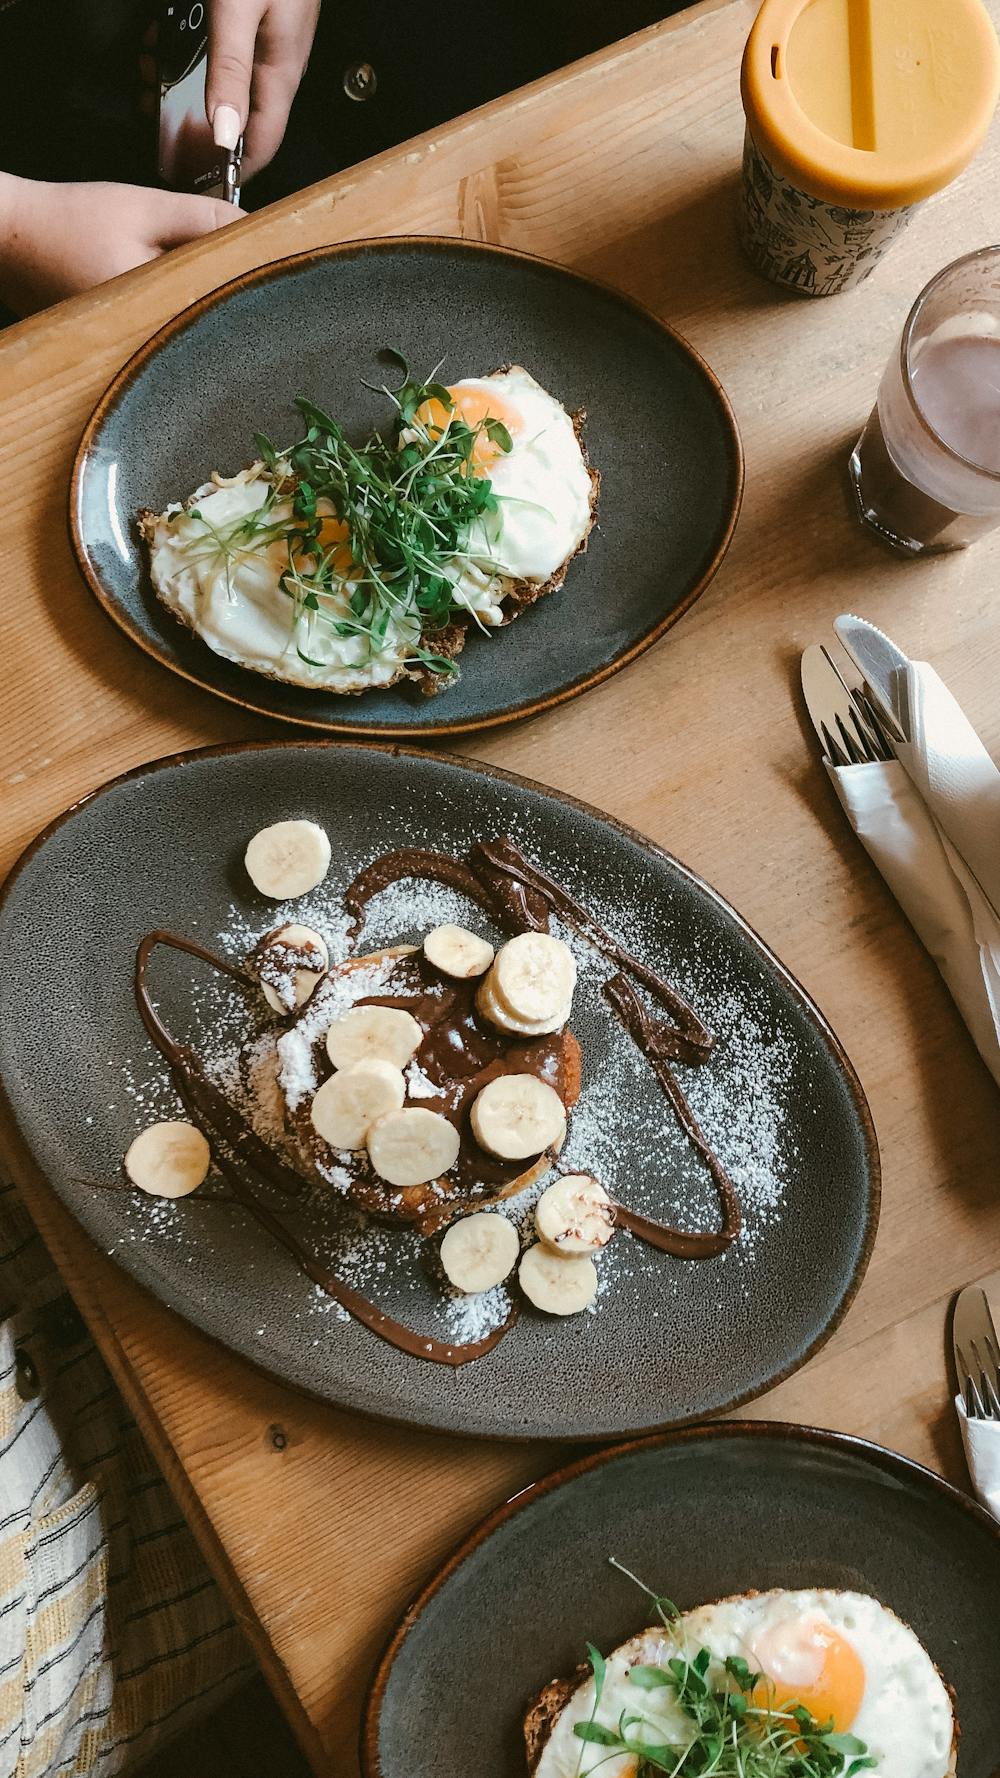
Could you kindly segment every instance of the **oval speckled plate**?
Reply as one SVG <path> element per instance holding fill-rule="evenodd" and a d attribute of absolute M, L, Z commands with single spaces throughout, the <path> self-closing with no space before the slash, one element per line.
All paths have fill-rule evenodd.
<path fill-rule="evenodd" d="M 584 806 L 507 774 L 422 752 L 318 742 L 209 750 L 159 762 L 111 783 L 56 821 L 27 852 L 8 883 L 0 910 L 0 1076 L 18 1136 L 14 1161 L 39 1168 L 99 1246 L 175 1310 L 260 1365 L 334 1402 L 431 1427 L 497 1436 L 607 1438 L 734 1407 L 802 1364 L 831 1331 L 852 1298 L 874 1240 L 879 1190 L 878 1154 L 867 1106 L 849 1063 L 818 1011 L 744 923 L 712 890 L 651 843 Z M 618 1232 L 602 1259 L 597 1311 L 559 1322 L 528 1311 L 491 1355 L 455 1371 L 405 1356 L 341 1313 L 237 1206 L 198 1195 L 172 1204 L 115 1190 L 123 1155 L 138 1128 L 178 1110 L 162 1061 L 147 1041 L 133 1004 L 132 965 L 139 937 L 163 925 L 239 956 L 282 916 L 252 890 L 241 863 L 247 839 L 264 823 L 291 816 L 313 816 L 330 832 L 334 862 L 325 885 L 294 904 L 294 914 L 343 946 L 342 891 L 362 863 L 400 844 L 463 851 L 474 839 L 506 833 L 687 994 L 717 1039 L 707 1063 L 679 1071 L 693 1107 L 736 1180 L 745 1208 L 745 1235 L 720 1259 L 679 1263 Z M 583 1086 L 564 1155 L 595 1170 L 626 1204 L 694 1227 L 717 1227 L 716 1197 L 644 1062 L 600 993 L 607 965 L 583 951 L 572 1022 L 583 1047 Z M 446 1302 L 427 1262 L 428 1245 L 406 1230 L 355 1228 L 332 1192 L 303 1209 L 304 1234 L 317 1254 L 408 1325 L 453 1339 L 478 1338 L 484 1304 Z M 238 1049 L 249 1018 L 241 990 L 171 954 L 163 955 L 152 986 L 168 1023 L 198 1046 L 229 1091 L 239 1087 Z M 419 893 L 389 891 L 373 905 L 363 948 L 419 937 L 444 917 L 489 929 L 482 913 L 431 884 Z"/>
<path fill-rule="evenodd" d="M 742 495 L 742 450 L 732 409 L 716 378 L 686 342 L 626 297 L 553 264 L 502 248 L 452 240 L 401 238 L 335 246 L 265 265 L 206 296 L 158 332 L 125 366 L 98 405 L 77 451 L 70 498 L 70 528 L 83 575 L 107 613 L 132 640 L 168 668 L 221 697 L 274 717 L 343 734 L 411 736 L 466 732 L 537 712 L 594 686 L 647 648 L 684 612 L 711 580 L 729 546 Z M 587 408 L 587 446 L 603 477 L 598 526 L 564 584 L 500 633 L 468 639 L 458 684 L 430 700 L 408 685 L 353 698 L 279 684 L 223 660 L 168 615 L 153 593 L 135 529 L 136 512 L 186 498 L 215 468 L 230 474 L 253 460 L 257 429 L 281 441 L 295 437 L 294 396 L 305 393 L 341 419 L 350 437 L 361 438 L 386 417 L 386 401 L 362 385 L 385 377 L 376 356 L 385 345 L 400 348 L 418 373 L 428 374 L 443 358 L 446 381 L 519 361 L 570 410 Z"/>
<path fill-rule="evenodd" d="M 572 1673 L 590 1640 L 607 1652 L 650 1622 L 642 1594 L 607 1562 L 611 1554 L 683 1609 L 746 1591 L 820 1586 L 869 1592 L 910 1624 L 956 1693 L 961 1732 L 959 1778 L 995 1778 L 1000 1719 L 995 1682 L 1000 1666 L 1000 1525 L 970 1499 L 927 1470 L 876 1445 L 831 1432 L 764 1422 L 695 1428 L 587 1459 L 527 1489 L 478 1528 L 407 1612 L 376 1673 L 367 1707 L 362 1760 L 365 1778 L 461 1778 L 480 1770 L 494 1778 L 527 1778 L 521 1723 L 528 1699 L 554 1676 Z M 470 1675 L 490 1675 L 470 1699 Z"/>

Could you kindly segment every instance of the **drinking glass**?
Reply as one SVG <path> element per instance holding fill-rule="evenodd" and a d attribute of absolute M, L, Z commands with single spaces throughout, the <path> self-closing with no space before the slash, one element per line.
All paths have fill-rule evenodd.
<path fill-rule="evenodd" d="M 1000 524 L 1000 246 L 989 246 L 962 257 L 937 274 L 916 299 L 881 382 L 876 404 L 849 461 L 861 521 L 897 551 L 912 555 L 962 548 Z"/>

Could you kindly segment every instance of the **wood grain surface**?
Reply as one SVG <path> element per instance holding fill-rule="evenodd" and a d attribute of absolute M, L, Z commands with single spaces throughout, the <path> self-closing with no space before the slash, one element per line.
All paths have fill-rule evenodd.
<path fill-rule="evenodd" d="M 945 1358 L 946 1311 L 953 1290 L 972 1278 L 1000 1281 L 1000 1101 L 930 961 L 852 836 L 827 785 L 797 692 L 798 655 L 843 609 L 858 609 L 939 669 L 994 752 L 1000 745 L 997 539 L 948 558 L 905 564 L 884 554 L 854 525 L 843 468 L 911 299 L 939 265 L 993 238 L 1000 141 L 996 127 L 973 168 L 919 211 L 902 241 L 858 293 L 811 304 L 760 283 L 739 257 L 733 220 L 742 132 L 737 73 L 753 0 L 702 5 L 586 62 L 13 329 L 0 339 L 0 631 L 4 732 L 0 865 L 6 869 L 46 820 L 114 773 L 178 748 L 269 732 L 268 726 L 172 677 L 126 643 L 82 587 L 66 540 L 65 501 L 73 449 L 97 396 L 134 347 L 193 298 L 253 264 L 324 242 L 383 233 L 428 232 L 489 238 L 565 262 L 628 290 L 684 332 L 725 382 L 745 437 L 748 491 L 734 546 L 717 580 L 693 611 L 648 656 L 582 700 L 464 749 L 582 797 L 644 830 L 717 885 L 810 990 L 846 1045 L 871 1101 L 884 1162 L 884 1207 L 874 1258 L 856 1305 L 821 1356 L 751 1411 L 864 1433 L 963 1481 Z M 369 1424 L 296 1397 L 196 1335 L 131 1284 L 76 1231 L 7 1131 L 6 1145 L 41 1227 L 241 1616 L 316 1772 L 351 1772 L 362 1689 L 379 1646 L 410 1595 L 483 1512 L 553 1464 L 554 1450 L 470 1443 Z"/>

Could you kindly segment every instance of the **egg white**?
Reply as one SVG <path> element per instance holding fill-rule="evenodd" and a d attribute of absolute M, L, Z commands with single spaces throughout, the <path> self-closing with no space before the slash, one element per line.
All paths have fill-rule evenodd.
<path fill-rule="evenodd" d="M 591 478 L 570 414 L 520 365 L 487 377 L 465 379 L 451 386 L 456 396 L 465 391 L 481 395 L 488 406 L 492 396 L 498 397 L 501 412 L 512 412 L 517 420 L 510 453 L 499 453 L 485 470 L 498 503 L 498 512 L 485 515 L 473 530 L 467 550 L 473 565 L 455 571 L 456 598 L 471 610 L 495 612 L 514 584 L 524 581 L 541 587 L 574 555 L 589 531 L 593 496 Z"/>
<path fill-rule="evenodd" d="M 880 1778 L 949 1778 L 956 1735 L 954 1715 L 948 1690 L 914 1632 L 876 1599 L 854 1592 L 827 1590 L 776 1591 L 703 1605 L 684 1614 L 675 1627 L 648 1629 L 609 1655 L 596 1721 L 614 1728 L 624 1710 L 641 1713 L 652 1729 L 647 1738 L 683 1747 L 692 1741 L 692 1725 L 679 1709 L 671 1689 L 641 1690 L 629 1681 L 629 1670 L 636 1664 L 663 1665 L 678 1652 L 692 1659 L 702 1646 L 711 1650 L 710 1680 L 720 1681 L 725 1660 L 730 1655 L 742 1656 L 755 1669 L 755 1641 L 796 1624 L 818 1619 L 839 1632 L 858 1654 L 865 1672 L 865 1693 L 849 1732 L 865 1742 Z M 634 1762 L 625 1754 L 608 1761 L 606 1748 L 579 1742 L 573 1725 L 590 1717 L 594 1704 L 594 1681 L 590 1677 L 575 1692 L 556 1719 L 536 1767 L 535 1778 L 573 1778 L 599 1767 L 605 1778 L 633 1778 Z"/>
<path fill-rule="evenodd" d="M 278 585 L 288 560 L 284 541 L 258 542 L 228 558 L 214 542 L 208 525 L 220 532 L 262 507 L 270 484 L 252 469 L 200 495 L 192 511 L 174 510 L 158 517 L 150 543 L 150 573 L 161 600 L 217 654 L 240 665 L 292 683 L 350 693 L 393 682 L 420 635 L 417 620 L 390 621 L 382 650 L 373 656 L 364 636 L 339 637 L 328 623 L 312 620 L 295 627 L 293 603 Z M 322 600 L 324 612 L 335 620 L 349 615 L 350 587 L 337 583 Z M 268 520 L 291 519 L 291 502 L 279 501 L 270 509 Z M 321 665 L 313 666 L 300 658 L 299 649 Z"/>

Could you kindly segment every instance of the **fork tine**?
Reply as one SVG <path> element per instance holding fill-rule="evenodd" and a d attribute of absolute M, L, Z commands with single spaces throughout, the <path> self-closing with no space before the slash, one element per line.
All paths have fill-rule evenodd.
<path fill-rule="evenodd" d="M 851 764 L 864 763 L 864 757 L 860 751 L 857 743 L 853 738 L 844 721 L 842 716 L 838 713 L 836 717 L 837 728 Z"/>
<path fill-rule="evenodd" d="M 854 733 L 856 734 L 866 762 L 873 763 L 881 757 L 878 745 L 857 708 L 852 706 L 850 714 Z"/>
<path fill-rule="evenodd" d="M 971 1341 L 970 1345 L 979 1373 L 979 1387 L 978 1392 L 984 1404 L 985 1418 L 1000 1418 L 1000 1399 L 998 1399 L 997 1390 L 988 1373 L 987 1365 L 976 1341 Z"/>
<path fill-rule="evenodd" d="M 961 1350 L 956 1350 L 956 1358 L 959 1375 L 960 1391 L 964 1398 L 967 1415 L 971 1418 L 988 1418 L 984 1405 L 971 1372 L 971 1368 L 966 1353 Z"/>
<path fill-rule="evenodd" d="M 871 699 L 866 688 L 862 686 L 856 689 L 852 694 L 861 710 L 878 750 L 878 757 L 885 761 L 890 761 L 894 756 L 888 732 L 877 709 Z"/>
<path fill-rule="evenodd" d="M 842 767 L 851 763 L 836 740 L 832 736 L 826 724 L 822 723 L 822 733 L 827 756 L 834 767 Z"/>

